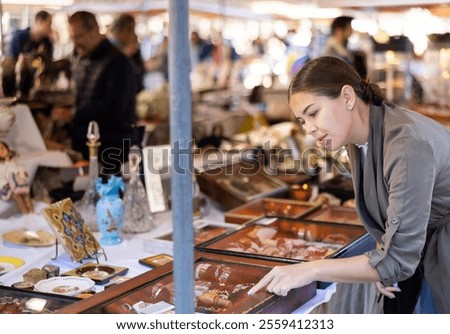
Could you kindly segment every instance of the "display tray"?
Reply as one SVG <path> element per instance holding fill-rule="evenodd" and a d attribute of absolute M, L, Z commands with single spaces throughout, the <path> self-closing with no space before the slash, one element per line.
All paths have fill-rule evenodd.
<path fill-rule="evenodd" d="M 197 180 L 202 192 L 215 200 L 224 208 L 229 210 L 248 202 L 261 198 L 270 196 L 287 191 L 288 187 L 286 183 L 277 178 L 266 173 L 262 167 L 258 165 L 254 165 L 247 163 L 242 162 L 230 165 L 205 172 L 199 174 Z"/>
<path fill-rule="evenodd" d="M 197 250 L 224 254 L 237 255 L 291 263 L 337 257 L 348 252 L 349 248 L 360 239 L 364 237 L 367 233 L 363 227 L 344 224 L 337 224 L 299 220 L 278 219 L 267 225 L 260 224 L 258 220 L 251 222 L 241 229 L 197 246 Z"/>
<path fill-rule="evenodd" d="M 301 288 L 291 290 L 285 298 L 269 293 L 263 289 L 250 296 L 246 294 L 248 290 L 276 265 L 281 265 L 277 262 L 236 256 L 199 252 L 195 252 L 194 271 L 195 289 L 195 311 L 199 313 L 212 314 L 272 313 L 290 313 L 315 296 L 316 292 L 316 282 L 312 283 Z M 59 310 L 58 313 L 143 313 L 163 303 L 165 313 L 174 313 L 173 308 L 167 306 L 174 305 L 173 269 L 170 263 L 147 272 L 72 305 L 67 306 Z M 161 313 L 160 310 L 153 313 Z"/>
<path fill-rule="evenodd" d="M 321 206 L 312 203 L 294 200 L 271 198 L 264 198 L 263 200 L 264 212 L 266 217 L 272 217 L 294 219 L 298 219 L 318 209 Z"/>
<path fill-rule="evenodd" d="M 260 199 L 244 204 L 228 211 L 224 213 L 224 218 L 225 222 L 229 223 L 238 224 L 243 224 L 255 219 L 264 217 L 265 213 L 264 212 L 264 208 L 263 201 Z"/>
<path fill-rule="evenodd" d="M 8 314 L 53 313 L 66 306 L 73 304 L 80 300 L 77 298 L 54 294 L 45 293 L 20 289 L 4 286 L 0 286 L 0 314 Z"/>
<path fill-rule="evenodd" d="M 227 224 L 227 223 L 206 222 L 200 221 L 199 225 L 194 223 L 194 244 L 199 244 L 210 240 L 215 238 L 236 228 L 236 225 Z M 169 241 L 173 241 L 173 233 L 169 231 L 169 233 L 156 237 L 156 239 L 166 240 Z"/>
<path fill-rule="evenodd" d="M 115 266 L 103 264 L 87 263 L 67 272 L 63 273 L 62 276 L 74 276 L 83 277 L 91 279 L 97 283 L 103 284 L 107 282 L 116 276 L 125 274 L 129 271 L 127 267 Z"/>
<path fill-rule="evenodd" d="M 263 198 L 240 206 L 229 211 L 224 214 L 225 221 L 229 223 L 240 224 L 246 223 L 252 220 L 266 216 L 267 217 L 273 217 L 294 219 L 298 219 L 318 209 L 320 205 L 313 204 L 309 202 L 305 202 L 296 200 L 275 198 Z"/>
<path fill-rule="evenodd" d="M 357 213 L 356 209 L 347 207 L 337 206 L 328 206 L 320 209 L 309 214 L 303 217 L 306 220 L 317 221 L 335 223 L 341 223 L 362 226 L 362 223 Z"/>

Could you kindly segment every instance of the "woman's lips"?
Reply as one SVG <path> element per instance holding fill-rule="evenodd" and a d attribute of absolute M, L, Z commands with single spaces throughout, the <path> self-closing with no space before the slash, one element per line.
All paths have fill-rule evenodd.
<path fill-rule="evenodd" d="M 320 145 L 324 146 L 325 142 L 325 138 L 328 136 L 326 135 L 323 136 L 318 138 L 317 141 Z"/>

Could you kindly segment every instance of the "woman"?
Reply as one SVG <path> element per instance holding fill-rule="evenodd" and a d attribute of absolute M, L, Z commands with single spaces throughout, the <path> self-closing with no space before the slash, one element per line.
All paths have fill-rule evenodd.
<path fill-rule="evenodd" d="M 391 299 L 402 295 L 398 287 L 407 289 L 409 277 L 420 275 L 422 261 L 426 280 L 430 285 L 437 312 L 450 313 L 450 231 L 450 132 L 440 124 L 419 114 L 385 102 L 378 86 L 362 80 L 353 68 L 337 58 L 321 57 L 306 64 L 293 79 L 288 94 L 289 104 L 296 117 L 305 127 L 306 131 L 328 150 L 336 150 L 346 145 L 350 156 L 357 209 L 363 224 L 379 245 L 377 249 L 355 257 L 336 259 L 327 259 L 274 268 L 248 292 L 252 294 L 266 286 L 268 291 L 283 296 L 291 289 L 303 286 L 314 281 L 355 283 L 376 282 L 378 291 Z M 414 310 L 416 298 L 412 298 L 408 311 Z M 408 292 L 416 295 L 418 291 Z"/>

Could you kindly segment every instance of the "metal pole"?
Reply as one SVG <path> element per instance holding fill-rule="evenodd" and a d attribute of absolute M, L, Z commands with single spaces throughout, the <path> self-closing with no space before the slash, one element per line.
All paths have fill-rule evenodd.
<path fill-rule="evenodd" d="M 0 46 L 0 56 L 3 56 L 4 52 L 4 42 L 3 25 L 3 5 L 1 0 L 0 1 L 0 39 L 1 37 Z"/>
<path fill-rule="evenodd" d="M 192 223 L 193 211 L 192 188 L 192 160 L 191 151 L 192 129 L 190 75 L 189 14 L 189 0 L 169 0 L 169 77 L 170 99 L 170 121 L 171 143 L 173 156 L 171 185 L 172 203 L 172 217 L 174 232 L 174 269 L 175 291 L 175 307 L 176 313 L 194 313 L 194 281 L 193 258 L 193 227 Z"/>

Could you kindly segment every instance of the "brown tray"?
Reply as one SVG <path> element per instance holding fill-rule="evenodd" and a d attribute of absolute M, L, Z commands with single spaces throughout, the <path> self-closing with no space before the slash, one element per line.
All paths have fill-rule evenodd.
<path fill-rule="evenodd" d="M 247 294 L 248 289 L 256 283 L 272 268 L 280 263 L 270 261 L 210 253 L 196 252 L 194 261 L 195 273 L 196 312 L 203 313 L 226 314 L 257 313 L 290 313 L 315 296 L 316 292 L 316 282 L 300 288 L 291 290 L 285 298 L 267 292 L 263 289 L 251 296 Z M 173 275 L 172 264 L 167 264 L 140 275 L 79 302 L 61 309 L 57 313 L 135 313 L 131 306 L 141 301 L 148 303 L 166 302 L 173 305 Z"/>
<path fill-rule="evenodd" d="M 255 166 L 251 164 L 242 162 L 205 172 L 199 174 L 197 180 L 202 192 L 215 200 L 224 208 L 229 210 L 254 200 L 275 195 L 287 191 L 288 185 L 274 176 L 267 174 L 261 166 Z"/>
<path fill-rule="evenodd" d="M 71 276 L 86 277 L 91 279 L 97 283 L 103 284 L 107 282 L 113 278 L 119 275 L 125 275 L 128 271 L 127 267 L 116 266 L 103 264 L 89 263 L 85 264 L 80 266 L 62 274 L 62 276 Z"/>
<path fill-rule="evenodd" d="M 263 199 L 264 212 L 266 217 L 272 217 L 294 219 L 298 219 L 318 209 L 321 206 L 319 205 L 308 202 L 287 199 L 269 198 Z"/>
<path fill-rule="evenodd" d="M 240 206 L 225 213 L 224 216 L 225 221 L 229 223 L 242 224 L 265 216 L 268 217 L 273 217 L 295 219 L 301 218 L 318 209 L 320 205 L 310 203 L 291 199 L 269 198 L 264 198 Z"/>
<path fill-rule="evenodd" d="M 261 218 L 265 215 L 263 202 L 260 198 L 258 200 L 247 203 L 235 208 L 225 212 L 224 217 L 225 222 L 230 223 L 237 224 L 241 224 L 246 223 L 252 220 L 257 218 Z"/>
<path fill-rule="evenodd" d="M 237 255 L 291 263 L 314 260 L 322 258 L 333 258 L 349 252 L 352 244 L 359 244 L 359 239 L 363 239 L 367 234 L 366 230 L 361 226 L 316 222 L 301 220 L 278 219 L 268 225 L 261 225 L 256 220 L 238 230 L 197 246 L 198 250 L 224 254 Z"/>
<path fill-rule="evenodd" d="M 213 239 L 232 230 L 234 230 L 236 225 L 231 225 L 224 223 L 205 223 L 207 224 L 202 224 L 198 226 L 195 226 L 194 235 L 194 244 L 196 245 Z M 169 231 L 169 233 L 156 237 L 156 239 L 166 240 L 169 241 L 173 241 L 173 233 Z"/>
<path fill-rule="evenodd" d="M 338 206 L 328 206 L 304 216 L 305 220 L 317 221 L 333 223 L 342 223 L 346 224 L 362 226 L 362 223 L 355 209 L 346 207 Z"/>

